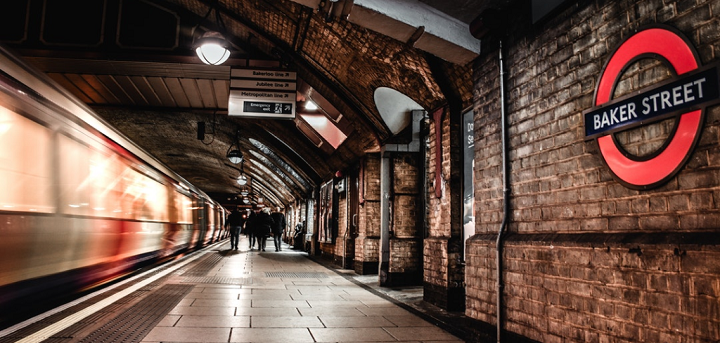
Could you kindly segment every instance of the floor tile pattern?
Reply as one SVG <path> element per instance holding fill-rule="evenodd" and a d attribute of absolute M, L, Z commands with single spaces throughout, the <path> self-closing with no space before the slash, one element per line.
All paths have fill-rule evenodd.
<path fill-rule="evenodd" d="M 341 342 L 435 342 L 458 343 L 463 341 L 382 297 L 374 294 L 336 273 L 310 260 L 302 253 L 286 248 L 279 252 L 264 252 L 247 249 L 247 241 L 242 237 L 240 250 L 228 250 L 229 244 L 209 253 L 218 255 L 208 259 L 206 275 L 193 274 L 183 276 L 180 272 L 166 282 L 186 285 L 194 283 L 194 288 L 156 325 L 141 342 L 146 343 L 176 343 L 265 342 L 306 342 L 310 343 Z"/>

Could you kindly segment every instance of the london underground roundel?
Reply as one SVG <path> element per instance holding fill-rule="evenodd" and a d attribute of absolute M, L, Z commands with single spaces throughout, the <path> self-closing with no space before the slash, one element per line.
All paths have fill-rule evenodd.
<path fill-rule="evenodd" d="M 583 113 L 586 139 L 596 139 L 602 158 L 616 179 L 630 188 L 645 189 L 661 185 L 674 176 L 689 158 L 700 136 L 705 106 L 718 101 L 718 67 L 702 68 L 694 48 L 679 33 L 667 28 L 652 27 L 641 31 L 628 38 L 612 54 L 599 78 L 594 100 L 595 107 Z M 674 130 L 659 150 L 647 157 L 637 157 L 626 152 L 614 138 L 614 133 L 672 117 L 676 118 Z M 665 63 L 677 76 L 671 79 L 616 99 L 610 99 L 622 74 L 634 62 L 643 58 L 655 58 Z"/>

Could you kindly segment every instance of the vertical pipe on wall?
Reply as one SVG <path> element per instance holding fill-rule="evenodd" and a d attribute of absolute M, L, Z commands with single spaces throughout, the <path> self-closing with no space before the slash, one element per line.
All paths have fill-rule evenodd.
<path fill-rule="evenodd" d="M 496 290 L 497 332 L 497 342 L 501 343 L 502 319 L 502 294 L 504 286 L 502 280 L 502 244 L 503 234 L 507 227 L 509 220 L 509 195 L 510 189 L 509 182 L 507 134 L 505 104 L 504 74 L 502 47 L 502 40 L 499 43 L 499 74 L 501 118 L 501 138 L 502 160 L 503 182 L 503 219 L 497 236 L 496 245 L 496 270 L 497 286 Z"/>
<path fill-rule="evenodd" d="M 379 272 L 379 281 L 381 286 L 386 285 L 389 279 L 389 271 L 390 249 L 389 245 L 390 235 L 390 198 L 391 176 L 390 170 L 391 166 L 390 158 L 386 156 L 381 156 L 380 175 L 380 182 L 381 194 L 380 205 L 381 209 L 380 214 L 380 224 L 381 234 L 380 241 Z"/>
<path fill-rule="evenodd" d="M 423 212 L 418 214 L 419 222 L 423 230 L 423 240 L 430 236 L 428 223 L 426 219 L 428 215 L 428 170 L 427 161 L 428 137 L 430 134 L 430 125 L 428 113 L 424 110 L 421 121 L 420 145 L 420 155 L 421 153 L 420 162 L 420 172 L 422 176 L 421 178 L 422 182 L 421 187 L 420 208 Z"/>
<path fill-rule="evenodd" d="M 351 228 L 350 207 L 350 184 L 349 186 L 350 178 L 348 174 L 344 179 L 345 186 L 344 188 L 345 192 L 346 204 L 346 209 L 345 213 L 346 220 L 345 231 L 343 237 L 343 251 L 342 264 L 342 268 L 347 268 L 347 244 L 348 234 Z"/>

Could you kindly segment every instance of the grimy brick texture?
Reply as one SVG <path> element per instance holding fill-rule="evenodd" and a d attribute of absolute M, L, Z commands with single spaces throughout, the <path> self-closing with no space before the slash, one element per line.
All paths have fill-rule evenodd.
<path fill-rule="evenodd" d="M 367 154 L 363 161 L 364 184 L 359 186 L 364 188 L 364 201 L 359 209 L 358 235 L 355 240 L 355 271 L 360 274 L 377 273 L 377 265 L 379 261 L 380 215 L 380 154 Z M 375 265 L 368 273 L 367 265 Z"/>
<path fill-rule="evenodd" d="M 632 190 L 614 180 L 602 160 L 595 141 L 584 141 L 581 112 L 591 107 L 596 84 L 609 55 L 623 40 L 647 25 L 662 24 L 680 31 L 697 50 L 703 65 L 718 62 L 720 50 L 720 1 L 670 1 L 650 0 L 646 1 L 580 1 L 567 6 L 561 13 L 534 27 L 527 26 L 531 19 L 517 16 L 505 26 L 511 28 L 504 40 L 511 190 L 510 222 L 503 252 L 503 329 L 542 342 L 720 342 L 720 157 L 720 106 L 708 108 L 699 142 L 686 164 L 668 183 L 651 190 Z M 502 183 L 498 53 L 496 44 L 484 40 L 483 53 L 474 63 L 476 235 L 469 241 L 466 269 L 466 315 L 494 325 L 497 321 L 495 239 L 502 220 Z M 673 120 L 626 131 L 615 137 L 630 153 L 641 155 L 655 152 L 672 132 Z M 617 97 L 670 78 L 671 72 L 655 60 L 644 60 L 626 69 L 613 96 Z M 443 279 L 442 262 L 425 261 L 425 279 Z M 441 229 L 442 218 L 431 218 L 431 227 Z M 430 211 L 441 209 L 442 202 L 433 200 Z"/>
<path fill-rule="evenodd" d="M 430 123 L 430 133 L 427 158 L 428 162 L 427 176 L 428 202 L 427 216 L 429 231 L 429 236 L 423 240 L 423 268 L 424 300 L 444 309 L 454 311 L 462 311 L 465 306 L 465 270 L 462 257 L 461 226 L 460 222 L 453 223 L 453 218 L 459 218 L 456 212 L 462 209 L 453 202 L 453 198 L 462 198 L 462 194 L 455 194 L 451 184 L 451 176 L 460 174 L 458 170 L 452 171 L 453 165 L 459 169 L 459 163 L 453 164 L 451 153 L 451 136 L 460 132 L 453 132 L 449 112 L 446 110 L 440 123 L 434 121 Z M 441 147 L 441 184 L 436 184 L 436 145 L 438 141 L 434 131 L 437 125 L 441 125 L 441 135 L 440 139 Z M 435 191 L 436 187 L 440 188 L 441 197 L 437 197 Z"/>
<path fill-rule="evenodd" d="M 345 241 L 349 239 L 350 232 L 348 232 L 347 200 L 346 191 L 339 195 L 338 204 L 338 211 L 337 215 L 338 221 L 338 231 L 337 238 L 334 245 L 334 262 L 339 265 L 346 267 L 342 262 L 344 256 L 346 260 L 354 255 L 353 247 L 348 245 Z"/>
<path fill-rule="evenodd" d="M 420 188 L 419 157 L 419 153 L 395 153 L 389 154 L 391 168 L 390 221 L 390 234 L 389 239 L 390 259 L 387 272 L 398 275 L 390 279 L 390 284 L 411 284 L 419 282 L 416 277 L 422 272 L 422 251 L 421 238 L 423 233 L 418 226 L 418 198 L 420 194 Z"/>
<path fill-rule="evenodd" d="M 430 135 L 427 158 L 428 162 L 427 173 L 428 191 L 429 223 L 431 236 L 451 237 L 450 216 L 451 211 L 450 204 L 450 197 L 448 184 L 450 172 L 450 140 L 449 119 L 447 114 L 444 114 L 442 123 L 431 122 Z M 440 171 L 441 175 L 440 180 L 440 184 L 436 184 L 437 167 L 436 162 L 436 145 L 438 144 L 434 132 L 437 125 L 442 125 L 441 150 L 442 157 Z M 436 188 L 440 188 L 441 198 L 436 198 Z"/>

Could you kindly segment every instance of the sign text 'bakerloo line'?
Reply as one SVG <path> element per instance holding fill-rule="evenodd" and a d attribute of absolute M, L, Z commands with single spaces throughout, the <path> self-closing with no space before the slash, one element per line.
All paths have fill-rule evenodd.
<path fill-rule="evenodd" d="M 631 127 L 661 120 L 674 115 L 704 106 L 719 100 L 720 96 L 718 65 L 714 65 L 681 75 L 668 82 L 650 88 L 639 93 L 622 97 L 593 108 L 583 113 L 586 140 Z"/>

